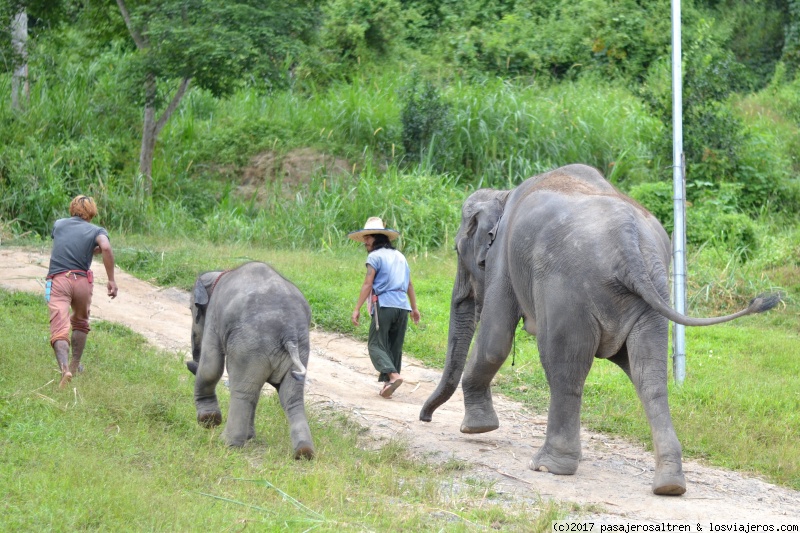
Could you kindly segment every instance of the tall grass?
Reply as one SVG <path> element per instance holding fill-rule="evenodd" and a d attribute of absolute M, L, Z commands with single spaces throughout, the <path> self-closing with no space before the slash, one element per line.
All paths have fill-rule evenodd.
<path fill-rule="evenodd" d="M 634 183 L 654 179 L 657 168 L 653 161 L 652 142 L 661 132 L 661 126 L 628 91 L 599 81 L 586 79 L 577 82 L 541 87 L 537 85 L 522 87 L 498 80 L 480 86 L 455 83 L 446 91 L 453 104 L 455 126 L 448 144 L 455 160 L 451 163 L 456 169 L 460 160 L 467 173 L 479 183 L 494 187 L 507 188 L 536 173 L 569 163 L 580 162 L 597 167 L 613 181 Z"/>

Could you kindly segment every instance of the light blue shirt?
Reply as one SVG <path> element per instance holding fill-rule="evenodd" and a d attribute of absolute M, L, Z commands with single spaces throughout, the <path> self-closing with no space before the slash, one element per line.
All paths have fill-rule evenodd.
<path fill-rule="evenodd" d="M 410 269 L 404 255 L 396 249 L 381 248 L 372 252 L 368 255 L 366 264 L 373 267 L 376 273 L 373 283 L 373 290 L 378 296 L 379 306 L 384 307 L 390 307 L 403 309 L 411 311 L 411 307 L 407 297 L 407 293 L 410 280 Z"/>

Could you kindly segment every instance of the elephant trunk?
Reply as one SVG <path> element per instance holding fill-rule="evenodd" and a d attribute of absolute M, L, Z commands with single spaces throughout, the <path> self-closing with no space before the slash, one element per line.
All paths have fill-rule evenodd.
<path fill-rule="evenodd" d="M 459 287 L 465 288 L 465 276 L 459 271 L 454 287 L 451 303 L 451 313 L 448 338 L 448 346 L 444 371 L 441 379 L 436 389 L 426 401 L 420 412 L 420 420 L 428 422 L 432 420 L 432 414 L 436 409 L 450 399 L 457 388 L 464 369 L 471 341 L 477 325 L 476 298 L 470 290 L 459 290 Z"/>

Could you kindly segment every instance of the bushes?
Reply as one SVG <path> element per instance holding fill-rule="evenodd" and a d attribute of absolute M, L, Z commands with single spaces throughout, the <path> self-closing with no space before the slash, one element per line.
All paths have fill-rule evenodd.
<path fill-rule="evenodd" d="M 444 42 L 445 53 L 461 67 L 471 73 L 535 79 L 542 75 L 574 79 L 576 74 L 588 72 L 617 79 L 641 78 L 652 61 L 665 53 L 669 45 L 669 2 L 661 0 L 647 3 L 628 1 L 587 0 L 580 2 L 517 2 L 486 17 L 479 9 L 470 10 L 467 4 L 457 18 L 450 19 L 452 38 Z"/>
<path fill-rule="evenodd" d="M 672 183 L 664 182 L 650 182 L 636 185 L 629 190 L 629 196 L 647 208 L 661 223 L 664 227 L 668 234 L 672 234 L 674 227 L 674 214 L 673 187 Z"/>
<path fill-rule="evenodd" d="M 403 147 L 408 161 L 418 163 L 427 160 L 431 162 L 431 168 L 444 173 L 447 169 L 447 141 L 453 125 L 450 115 L 450 105 L 444 101 L 439 90 L 430 80 L 420 81 L 417 76 L 413 76 L 406 87 L 402 88 L 401 97 L 403 104 L 401 114 Z"/>
<path fill-rule="evenodd" d="M 686 213 L 686 239 L 689 244 L 698 245 L 709 244 L 731 252 L 737 251 L 744 252 L 743 257 L 758 250 L 758 234 L 756 222 L 736 209 L 741 186 L 730 184 L 723 184 L 718 187 L 706 182 L 703 187 L 692 186 L 689 191 L 696 200 L 688 202 Z M 629 195 L 648 209 L 663 225 L 668 234 L 672 234 L 674 230 L 674 215 L 673 186 L 671 182 L 654 182 L 637 185 L 631 188 Z"/>

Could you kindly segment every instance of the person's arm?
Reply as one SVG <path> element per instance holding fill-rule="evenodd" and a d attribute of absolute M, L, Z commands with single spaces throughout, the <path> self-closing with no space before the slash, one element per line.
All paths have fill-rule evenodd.
<path fill-rule="evenodd" d="M 115 261 L 113 253 L 108 237 L 102 234 L 97 236 L 96 243 L 99 248 L 102 255 L 103 263 L 108 277 L 107 292 L 112 299 L 116 297 L 118 292 L 118 288 L 115 279 L 114 269 L 115 267 Z"/>
<path fill-rule="evenodd" d="M 367 265 L 367 273 L 361 288 L 356 306 L 351 317 L 351 321 L 356 327 L 359 324 L 360 310 L 364 303 L 369 297 L 372 291 L 374 279 L 377 271 L 371 265 Z"/>
<path fill-rule="evenodd" d="M 407 292 L 408 298 L 412 309 L 411 314 L 412 321 L 416 324 L 418 324 L 420 319 L 420 313 L 417 307 L 416 298 L 415 292 L 410 277 Z"/>

